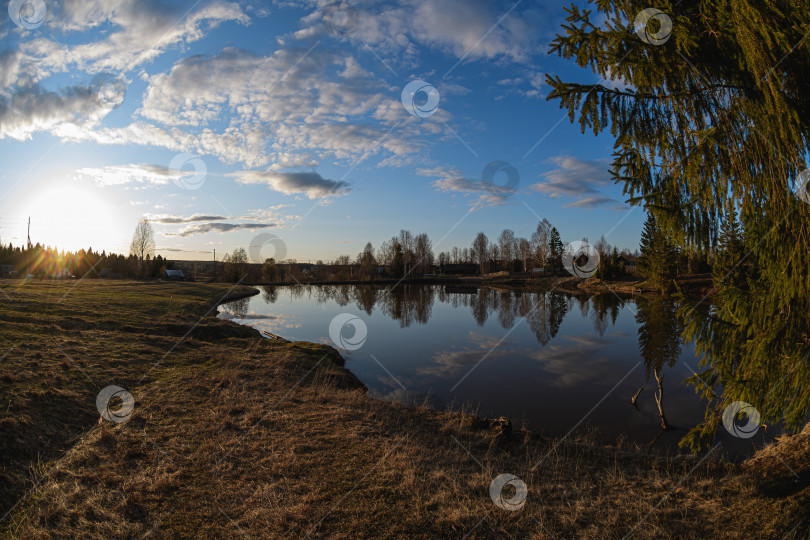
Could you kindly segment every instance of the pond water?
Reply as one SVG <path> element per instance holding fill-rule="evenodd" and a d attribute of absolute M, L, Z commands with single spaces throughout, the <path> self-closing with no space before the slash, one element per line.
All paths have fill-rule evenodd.
<path fill-rule="evenodd" d="M 607 441 L 622 438 L 642 444 L 656 440 L 655 448 L 673 448 L 688 429 L 701 422 L 706 404 L 684 380 L 699 370 L 693 346 L 682 342 L 673 302 L 659 298 L 628 300 L 610 294 L 579 298 L 559 292 L 524 292 L 481 287 L 402 285 L 395 287 L 342 285 L 326 286 L 262 287 L 260 295 L 220 306 L 220 316 L 292 340 L 320 342 L 339 347 L 349 369 L 377 396 L 410 404 L 426 402 L 436 408 L 464 409 L 488 417 L 506 417 L 548 436 L 559 436 L 590 428 Z M 730 455 L 746 454 L 763 445 L 764 432 L 746 440 L 729 436 L 721 427 L 719 437 Z M 653 375 L 655 370 L 664 375 L 664 410 L 669 423 L 677 429 L 662 434 L 656 401 L 657 383 Z M 629 400 L 643 386 L 635 408 Z"/>

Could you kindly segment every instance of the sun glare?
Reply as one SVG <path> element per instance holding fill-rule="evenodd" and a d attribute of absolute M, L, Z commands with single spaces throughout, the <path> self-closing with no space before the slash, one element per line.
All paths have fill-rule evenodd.
<path fill-rule="evenodd" d="M 94 251 L 121 251 L 124 239 L 120 236 L 120 225 L 115 222 L 109 201 L 101 194 L 83 187 L 71 186 L 60 186 L 34 195 L 23 217 L 31 216 L 31 241 L 56 248 L 60 250 L 73 251 L 92 247 Z"/>

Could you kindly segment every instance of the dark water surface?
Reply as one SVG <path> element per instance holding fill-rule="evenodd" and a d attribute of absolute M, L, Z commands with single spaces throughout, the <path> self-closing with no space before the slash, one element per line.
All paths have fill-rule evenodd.
<path fill-rule="evenodd" d="M 678 429 L 662 434 L 654 446 L 668 449 L 703 418 L 705 404 L 684 381 L 699 369 L 693 346 L 681 342 L 674 302 L 662 299 L 623 300 L 612 294 L 578 298 L 559 292 L 524 292 L 473 287 L 402 285 L 393 290 L 385 287 L 344 285 L 336 286 L 262 287 L 262 294 L 221 306 L 219 316 L 294 340 L 321 342 L 340 347 L 348 369 L 358 376 L 374 395 L 411 404 L 427 401 L 434 407 L 474 410 L 487 417 L 506 416 L 544 434 L 557 436 L 594 428 L 603 439 L 613 440 L 619 437 L 638 443 L 649 443 L 660 434 L 660 420 L 654 396 L 657 390 L 653 369 L 664 375 L 664 409 L 669 422 Z M 733 438 L 722 429 L 719 438 L 729 454 L 747 454 L 763 445 L 765 432 L 748 439 Z M 638 410 L 628 402 L 640 387 L 645 387 L 638 400 Z"/>

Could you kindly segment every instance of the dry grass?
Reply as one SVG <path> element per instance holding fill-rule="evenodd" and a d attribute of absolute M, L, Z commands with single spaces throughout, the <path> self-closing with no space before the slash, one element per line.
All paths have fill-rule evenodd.
<path fill-rule="evenodd" d="M 38 479 L 42 481 L 0 526 L 0 534 L 20 538 L 81 537 L 341 537 L 533 537 L 620 538 L 632 531 L 634 538 L 728 537 L 799 538 L 808 535 L 808 439 L 787 439 L 738 468 L 714 455 L 665 460 L 630 446 L 596 445 L 587 434 L 558 442 L 520 431 L 505 438 L 493 423 L 469 415 L 408 408 L 369 397 L 331 348 L 316 345 L 274 343 L 245 328 L 208 318 L 138 385 L 138 377 L 184 335 L 177 328 L 196 321 L 224 290 L 215 286 L 160 285 L 141 298 L 136 283 L 118 291 L 140 305 L 130 307 L 119 296 L 117 309 L 132 331 L 98 326 L 104 303 L 92 306 L 115 285 L 91 283 L 72 293 L 74 327 L 32 341 L 38 330 L 60 324 L 47 289 L 64 285 L 32 284 L 25 286 L 27 320 L 18 319 L 4 305 L 1 317 L 26 342 L 0 364 L 0 386 L 12 405 L 0 415 L 3 444 L 4 505 L 11 506 Z M 107 384 L 120 384 L 136 396 L 135 412 L 125 424 L 98 423 L 94 392 Z M 487 489 L 499 473 L 513 473 L 528 485 L 528 498 L 523 509 L 512 513 L 494 506 Z M 162 294 L 178 297 L 163 309 L 159 325 L 144 303 Z M 72 363 L 82 362 L 91 381 L 53 352 L 60 345 L 75 348 Z M 800 481 L 775 469 L 779 460 L 789 460 Z"/>

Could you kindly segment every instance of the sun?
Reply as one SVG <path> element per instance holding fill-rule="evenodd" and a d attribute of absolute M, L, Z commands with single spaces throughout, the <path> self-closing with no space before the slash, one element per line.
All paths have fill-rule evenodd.
<path fill-rule="evenodd" d="M 119 232 L 120 226 L 115 220 L 112 206 L 100 189 L 92 190 L 78 185 L 63 185 L 40 191 L 33 196 L 24 215 L 31 217 L 31 241 L 66 251 L 75 251 L 92 247 L 94 251 L 122 251 L 122 238 Z"/>

